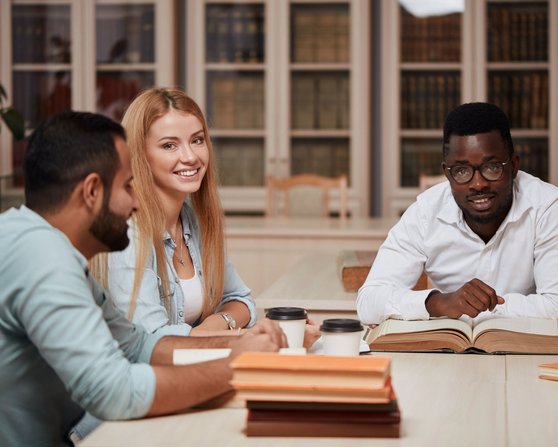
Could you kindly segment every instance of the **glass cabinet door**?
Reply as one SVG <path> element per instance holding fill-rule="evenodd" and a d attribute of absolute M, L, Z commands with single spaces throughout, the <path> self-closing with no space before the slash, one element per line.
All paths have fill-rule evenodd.
<path fill-rule="evenodd" d="M 503 2 L 488 1 L 486 5 L 486 20 L 487 100 L 500 106 L 507 114 L 510 120 L 515 151 L 520 157 L 521 163 L 520 168 L 546 181 L 549 179 L 549 87 L 548 28 L 549 6 L 548 1 L 533 1 Z"/>
<path fill-rule="evenodd" d="M 155 4 L 142 4 L 117 3 L 113 4 L 96 4 L 96 111 L 104 114 L 120 122 L 128 104 L 132 101 L 138 92 L 144 88 L 155 84 Z"/>
<path fill-rule="evenodd" d="M 292 3 L 290 7 L 290 128 L 291 138 L 289 159 L 290 163 L 290 174 L 313 173 L 320 175 L 334 177 L 344 174 L 350 179 L 350 131 L 351 127 L 350 112 L 350 79 L 351 75 L 350 54 L 350 5 L 344 2 L 327 4 L 303 4 Z"/>
<path fill-rule="evenodd" d="M 227 187 L 260 187 L 264 185 L 266 126 L 264 108 L 264 88 L 266 71 L 265 38 L 265 6 L 261 3 L 212 3 L 205 4 L 205 77 L 207 118 L 211 128 L 212 142 L 216 157 L 221 185 Z"/>
<path fill-rule="evenodd" d="M 444 0 L 438 2 L 439 8 L 423 9 L 420 1 L 401 0 L 399 5 L 400 43 L 400 187 L 418 187 L 419 174 L 432 175 L 441 174 L 441 142 L 439 136 L 447 113 L 461 103 L 461 87 L 462 33 L 463 13 L 459 11 L 445 11 Z"/>

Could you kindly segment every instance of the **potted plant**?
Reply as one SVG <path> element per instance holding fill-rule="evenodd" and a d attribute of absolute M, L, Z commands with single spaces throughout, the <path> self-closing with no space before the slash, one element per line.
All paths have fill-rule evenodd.
<path fill-rule="evenodd" d="M 0 83 L 0 117 L 4 122 L 13 135 L 16 140 L 20 140 L 24 138 L 24 119 L 22 115 L 16 110 L 10 106 L 4 106 L 4 102 L 7 101 L 7 94 L 3 86 Z"/>

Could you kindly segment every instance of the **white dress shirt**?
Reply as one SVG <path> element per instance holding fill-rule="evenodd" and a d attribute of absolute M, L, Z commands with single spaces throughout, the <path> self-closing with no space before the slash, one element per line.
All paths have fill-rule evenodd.
<path fill-rule="evenodd" d="M 493 237 L 486 243 L 469 228 L 451 193 L 449 182 L 441 183 L 420 194 L 389 233 L 378 253 L 367 279 L 358 292 L 357 307 L 359 317 L 365 324 L 379 323 L 388 318 L 411 320 L 429 319 L 425 301 L 432 289 L 416 291 L 412 289 L 424 269 L 435 288 L 443 293 L 454 292 L 470 279 L 477 278 L 494 288 L 497 294 L 505 299 L 505 304 L 497 305 L 493 312 L 486 311 L 476 316 L 474 322 L 496 316 L 520 317 L 558 317 L 558 188 L 526 173 L 519 171 L 514 183 L 513 202 L 511 209 Z"/>

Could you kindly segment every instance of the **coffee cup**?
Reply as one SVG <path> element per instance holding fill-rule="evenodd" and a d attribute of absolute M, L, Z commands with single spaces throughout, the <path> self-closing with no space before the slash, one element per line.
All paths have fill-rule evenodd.
<path fill-rule="evenodd" d="M 285 334 L 286 336 L 289 348 L 299 348 L 303 347 L 303 343 L 306 323 L 307 319 L 307 313 L 305 309 L 296 307 L 274 307 L 266 310 L 266 317 L 277 322 Z"/>
<path fill-rule="evenodd" d="M 320 329 L 322 335 L 323 351 L 325 355 L 340 356 L 358 356 L 360 349 L 360 343 L 363 327 L 360 321 L 355 319 L 327 319 L 322 322 Z"/>

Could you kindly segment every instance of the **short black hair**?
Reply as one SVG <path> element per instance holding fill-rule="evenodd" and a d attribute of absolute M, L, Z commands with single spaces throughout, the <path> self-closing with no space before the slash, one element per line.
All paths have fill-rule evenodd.
<path fill-rule="evenodd" d="M 500 108 L 493 104 L 481 102 L 474 102 L 460 105 L 447 115 L 443 131 L 443 158 L 445 159 L 448 153 L 450 136 L 455 135 L 461 136 L 472 135 L 498 130 L 504 142 L 508 148 L 510 158 L 515 153 L 510 131 L 509 118 Z"/>
<path fill-rule="evenodd" d="M 106 194 L 110 194 L 113 179 L 120 166 L 120 160 L 115 144 L 115 137 L 126 138 L 124 129 L 120 124 L 102 115 L 86 112 L 67 111 L 54 115 L 43 122 L 37 127 L 30 137 L 24 160 L 25 203 L 31 209 L 45 211 L 54 211 L 66 203 L 77 184 L 92 172 L 98 173 L 105 189 Z"/>

